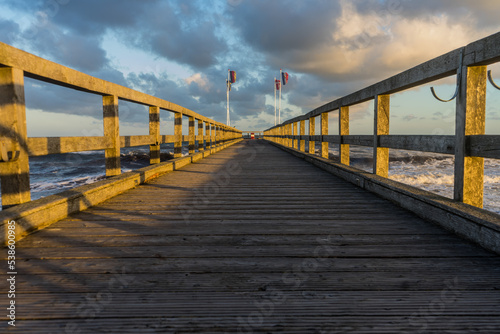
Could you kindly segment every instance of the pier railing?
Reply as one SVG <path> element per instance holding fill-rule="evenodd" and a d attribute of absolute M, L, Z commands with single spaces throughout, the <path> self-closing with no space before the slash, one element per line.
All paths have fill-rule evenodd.
<path fill-rule="evenodd" d="M 52 154 L 84 151 L 105 150 L 105 160 L 106 176 L 115 176 L 121 174 L 120 161 L 120 148 L 150 145 L 150 164 L 160 164 L 160 144 L 174 143 L 174 158 L 182 157 L 182 142 L 189 142 L 189 153 L 206 150 L 215 150 L 243 136 L 241 131 L 222 124 L 176 104 L 132 89 L 97 78 L 41 58 L 0 42 L 0 164 L 2 203 L 4 208 L 30 201 L 29 157 Z M 70 88 L 92 94 L 101 95 L 103 100 L 103 121 L 104 131 L 103 136 L 91 137 L 50 137 L 28 138 L 27 133 L 24 82 L 25 76 L 52 84 Z M 132 102 L 149 107 L 149 135 L 127 136 L 119 136 L 119 100 Z M 160 135 L 160 109 L 174 113 L 174 135 Z M 189 133 L 183 136 L 182 129 L 183 116 L 189 118 Z"/>
<path fill-rule="evenodd" d="M 373 174 L 387 178 L 389 170 L 389 149 L 398 149 L 451 154 L 455 156 L 454 181 L 454 200 L 478 207 L 483 207 L 484 158 L 500 159 L 500 135 L 485 135 L 486 103 L 486 90 L 488 77 L 495 88 L 499 89 L 487 71 L 487 66 L 500 61 L 500 32 L 452 51 L 349 95 L 339 98 L 313 110 L 307 114 L 291 119 L 264 131 L 264 138 L 278 144 L 305 152 L 305 142 L 308 141 L 308 153 L 315 154 L 315 142 L 321 142 L 321 157 L 329 158 L 329 143 L 338 144 L 340 164 L 350 165 L 349 145 L 373 147 Z M 390 98 L 392 94 L 425 84 L 452 75 L 457 75 L 455 135 L 389 135 Z M 349 135 L 349 107 L 371 100 L 374 100 L 374 135 Z M 339 135 L 328 135 L 328 116 L 330 112 L 339 112 Z M 315 118 L 320 116 L 321 134 L 315 134 Z M 306 134 L 306 122 L 310 133 Z"/>

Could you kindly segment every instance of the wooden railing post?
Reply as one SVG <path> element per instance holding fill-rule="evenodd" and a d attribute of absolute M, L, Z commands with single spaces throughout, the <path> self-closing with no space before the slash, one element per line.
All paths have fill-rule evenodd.
<path fill-rule="evenodd" d="M 343 138 L 342 136 L 349 136 L 349 106 L 342 106 L 339 111 L 339 128 L 340 142 L 339 151 L 340 159 L 340 163 L 347 165 L 351 164 L 350 163 L 350 151 L 349 144 L 344 144 Z"/>
<path fill-rule="evenodd" d="M 2 200 L 2 207 L 5 209 L 9 207 L 30 201 L 29 157 L 27 143 L 26 109 L 25 104 L 24 81 L 24 71 L 10 67 L 0 68 L 0 97 L 2 97 L 0 104 L 0 145 L 4 145 L 4 159 L 9 161 L 0 161 L 0 169 Z M 11 156 L 6 150 L 12 152 Z"/>
<path fill-rule="evenodd" d="M 156 164 L 160 163 L 160 142 L 159 144 L 160 138 L 160 108 L 155 106 L 149 106 L 149 134 L 152 138 L 155 144 L 150 145 L 150 164 Z"/>
<path fill-rule="evenodd" d="M 104 136 L 108 138 L 111 143 L 111 148 L 105 149 L 105 156 L 106 176 L 115 176 L 121 174 L 120 155 L 119 119 L 118 108 L 118 97 L 114 95 L 109 95 L 107 96 L 103 96 L 103 116 Z"/>
<path fill-rule="evenodd" d="M 211 142 L 210 135 L 210 124 L 209 122 L 205 122 L 205 134 L 204 138 L 205 142 L 205 149 L 209 151 L 210 151 L 211 147 L 210 140 Z"/>
<path fill-rule="evenodd" d="M 285 127 L 285 133 L 286 137 L 285 144 L 287 147 L 291 147 L 291 141 L 290 137 L 291 133 L 291 128 L 290 124 L 286 124 Z"/>
<path fill-rule="evenodd" d="M 197 148 L 199 152 L 205 151 L 204 150 L 204 145 L 203 126 L 203 122 L 202 120 L 198 120 L 198 129 L 197 144 Z"/>
<path fill-rule="evenodd" d="M 373 161 L 373 173 L 380 176 L 387 178 L 389 173 L 389 148 L 381 148 L 378 144 L 378 135 L 389 135 L 389 125 L 390 103 L 390 95 L 378 95 L 375 97 L 374 118 L 374 138 Z"/>
<path fill-rule="evenodd" d="M 189 131 L 188 135 L 189 141 L 189 155 L 194 154 L 195 150 L 195 118 L 191 116 L 189 118 Z"/>
<path fill-rule="evenodd" d="M 214 123 L 212 123 L 211 126 L 211 145 L 212 153 L 216 152 L 215 151 L 216 145 L 216 127 Z"/>
<path fill-rule="evenodd" d="M 178 158 L 182 157 L 182 144 L 183 140 L 182 131 L 182 117 L 183 117 L 182 113 L 178 112 L 177 111 L 174 115 L 174 158 Z"/>
<path fill-rule="evenodd" d="M 215 146 L 217 149 L 220 145 L 220 126 L 216 125 L 215 126 Z"/>
<path fill-rule="evenodd" d="M 298 129 L 298 122 L 294 122 L 293 125 L 293 131 L 295 138 L 294 137 L 294 142 L 293 146 L 295 149 L 299 149 L 299 138 L 296 136 L 299 136 Z"/>
<path fill-rule="evenodd" d="M 309 142 L 309 153 L 311 154 L 315 154 L 315 141 L 310 137 L 315 135 L 315 119 L 316 118 L 312 117 L 310 118 L 309 119 L 309 137 L 310 135 Z"/>
<path fill-rule="evenodd" d="M 456 113 L 456 128 L 454 192 L 454 199 L 481 208 L 483 207 L 484 178 L 484 158 L 480 157 L 476 157 L 466 156 L 466 136 L 473 135 L 485 135 L 486 86 L 486 80 L 487 66 L 481 66 L 465 67 L 462 69 L 461 88 L 457 98 Z"/>
<path fill-rule="evenodd" d="M 305 120 L 301 120 L 300 123 L 300 136 L 305 136 Z M 305 152 L 305 140 L 302 138 L 299 139 L 300 144 L 299 147 L 300 151 Z"/>
<path fill-rule="evenodd" d="M 321 114 L 321 135 L 324 136 L 328 135 L 328 130 L 329 132 L 328 125 L 328 113 L 326 112 Z M 329 147 L 329 143 L 323 140 L 323 136 L 322 138 L 321 149 L 321 156 L 328 159 L 329 157 L 329 150 L 328 152 Z"/>

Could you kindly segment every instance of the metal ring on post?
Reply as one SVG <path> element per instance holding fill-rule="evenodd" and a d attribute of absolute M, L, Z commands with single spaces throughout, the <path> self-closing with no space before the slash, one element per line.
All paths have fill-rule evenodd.
<path fill-rule="evenodd" d="M 2 142 L 0 142 L 0 162 L 12 162 L 18 160 L 19 156 L 20 156 L 20 152 L 19 150 L 11 151 L 8 150 L 6 145 Z"/>
<path fill-rule="evenodd" d="M 438 100 L 442 102 L 449 102 L 455 99 L 458 95 L 460 87 L 462 71 L 463 61 L 463 49 L 460 55 L 459 62 L 459 66 L 457 70 L 457 80 L 456 89 L 454 94 L 451 98 L 447 100 L 439 98 L 436 93 L 433 86 L 430 88 L 432 95 Z"/>
<path fill-rule="evenodd" d="M 488 70 L 487 74 L 488 78 L 488 79 L 493 86 L 497 89 L 500 90 L 500 86 L 497 85 L 494 81 L 492 75 L 491 70 Z"/>

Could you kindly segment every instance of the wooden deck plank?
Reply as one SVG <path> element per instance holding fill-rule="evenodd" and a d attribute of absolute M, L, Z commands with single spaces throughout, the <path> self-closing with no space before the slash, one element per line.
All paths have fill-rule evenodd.
<path fill-rule="evenodd" d="M 435 226 L 396 206 L 337 178 L 262 141 L 253 140 L 241 143 L 127 192 L 98 206 L 76 214 L 28 237 L 17 244 L 18 330 L 24 333 L 56 332 L 107 333 L 251 333 L 412 333 L 417 332 L 494 333 L 500 330 L 500 258 Z M 0 328 L 7 329 L 5 320 Z"/>

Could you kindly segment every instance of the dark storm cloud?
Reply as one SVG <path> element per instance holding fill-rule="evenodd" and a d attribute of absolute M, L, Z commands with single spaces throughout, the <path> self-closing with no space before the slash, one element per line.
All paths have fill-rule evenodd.
<path fill-rule="evenodd" d="M 156 6 L 158 0 L 150 0 L 146 1 L 140 0 L 129 0 L 125 1 L 119 0 L 106 1 L 98 0 L 92 0 L 78 1 L 72 0 L 65 4 L 60 6 L 60 12 L 53 16 L 56 24 L 64 26 L 79 34 L 90 35 L 102 34 L 108 29 L 112 29 L 136 26 L 142 19 L 149 6 Z"/>
<path fill-rule="evenodd" d="M 341 9 L 337 1 L 328 0 L 311 2 L 307 1 L 279 0 L 272 1 L 260 0 L 254 1 L 245 1 L 233 11 L 228 12 L 232 15 L 236 27 L 239 27 L 246 42 L 265 52 L 285 52 L 297 49 L 301 50 L 308 49 L 313 51 L 315 46 L 324 43 L 328 43 L 331 39 L 330 33 L 335 27 L 335 19 Z"/>
<path fill-rule="evenodd" d="M 216 64 L 217 56 L 225 52 L 227 48 L 225 41 L 216 36 L 215 32 L 217 25 L 215 21 L 208 17 L 198 8 L 193 7 L 190 2 L 183 3 L 177 8 L 173 5 L 164 3 L 149 9 L 133 41 L 136 46 L 149 50 L 158 55 L 177 62 L 181 64 L 185 64 L 197 69 L 204 69 L 212 65 Z"/>
<path fill-rule="evenodd" d="M 30 30 L 24 33 L 20 36 L 26 36 L 31 48 L 38 50 L 38 54 L 62 64 L 84 72 L 95 72 L 101 69 L 107 65 L 108 61 L 106 53 L 100 45 L 98 38 L 91 36 L 84 36 L 72 33 L 63 32 L 58 27 L 48 24 L 37 28 L 36 35 L 32 37 Z"/>
<path fill-rule="evenodd" d="M 0 18 L 0 41 L 7 44 L 12 44 L 19 33 L 20 29 L 18 24 L 12 21 L 8 20 L 4 20 Z"/>

